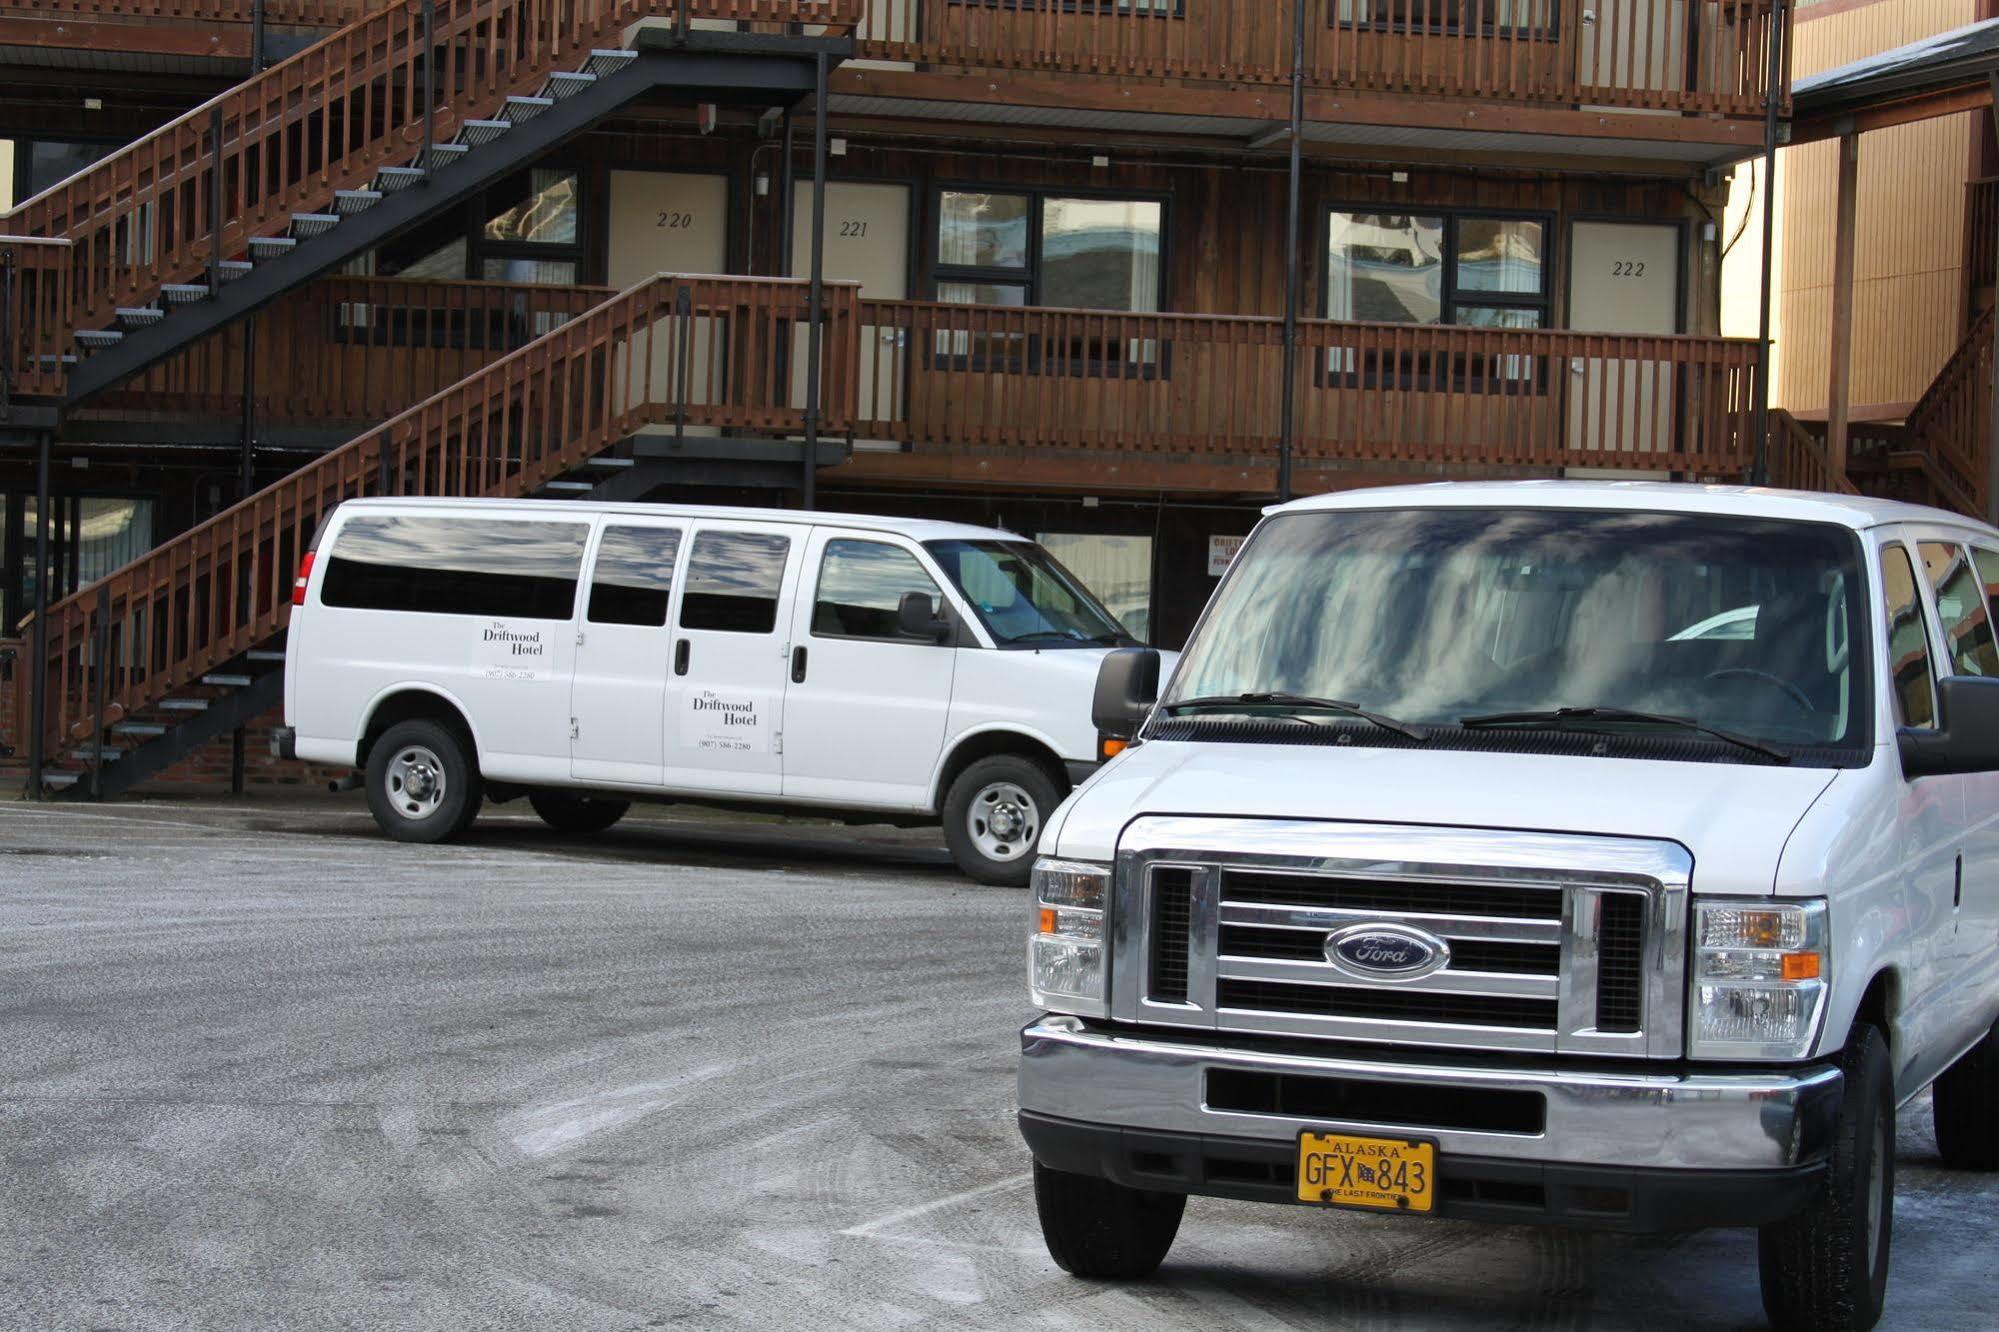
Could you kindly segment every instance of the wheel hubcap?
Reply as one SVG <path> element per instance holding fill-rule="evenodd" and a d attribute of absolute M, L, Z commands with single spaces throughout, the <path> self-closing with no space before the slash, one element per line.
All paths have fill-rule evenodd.
<path fill-rule="evenodd" d="M 991 860 L 1012 861 L 1031 852 L 1039 835 L 1039 811 L 1033 798 L 1023 787 L 1011 782 L 993 782 L 981 789 L 972 800 L 967 818 L 968 833 L 981 853 Z"/>
<path fill-rule="evenodd" d="M 423 746 L 404 746 L 390 761 L 385 776 L 385 788 L 390 804 L 404 817 L 413 821 L 425 819 L 435 814 L 442 805 L 447 791 L 447 781 L 443 763 L 437 754 Z"/>

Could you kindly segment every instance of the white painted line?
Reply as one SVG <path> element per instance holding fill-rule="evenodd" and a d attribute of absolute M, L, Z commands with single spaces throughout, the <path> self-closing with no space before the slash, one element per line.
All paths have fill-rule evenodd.
<path fill-rule="evenodd" d="M 661 1082 L 633 1085 L 521 1112 L 512 1117 L 519 1127 L 511 1134 L 515 1148 L 533 1158 L 565 1149 L 597 1133 L 622 1126 L 672 1106 L 686 1088 L 714 1078 L 736 1067 L 732 1064 L 718 1064 L 696 1069 L 681 1077 Z"/>
<path fill-rule="evenodd" d="M 871 1237 L 881 1230 L 901 1222 L 974 1199 L 1017 1187 L 1029 1181 L 1032 1175 L 1021 1174 L 927 1203 L 900 1210 L 838 1232 L 845 1237 Z"/>

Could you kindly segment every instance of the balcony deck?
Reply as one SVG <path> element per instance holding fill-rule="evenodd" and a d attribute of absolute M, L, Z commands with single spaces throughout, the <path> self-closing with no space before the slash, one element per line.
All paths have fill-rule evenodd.
<path fill-rule="evenodd" d="M 1265 493 L 1274 483 L 1283 367 L 1282 322 L 1278 318 L 997 308 L 925 302 L 859 300 L 850 286 L 830 288 L 828 419 L 857 440 L 852 458 L 828 479 Z M 1296 373 L 1295 463 L 1307 488 L 1328 488 L 1380 470 L 1528 471 L 1607 467 L 1696 476 L 1738 477 L 1749 467 L 1756 380 L 1754 343 L 1731 339 L 1341 323 L 1304 320 Z M 601 289 L 339 277 L 321 280 L 261 316 L 256 325 L 260 431 L 342 437 L 406 408 L 595 306 L 610 294 Z M 121 425 L 172 429 L 182 438 L 232 439 L 240 409 L 241 330 L 231 330 L 154 369 L 140 382 L 97 398 L 72 428 L 109 435 Z M 790 341 L 738 337 L 724 314 L 703 317 L 691 421 L 729 427 L 743 422 L 706 419 L 699 404 L 729 399 L 736 383 L 789 384 L 793 408 L 803 404 Z"/>

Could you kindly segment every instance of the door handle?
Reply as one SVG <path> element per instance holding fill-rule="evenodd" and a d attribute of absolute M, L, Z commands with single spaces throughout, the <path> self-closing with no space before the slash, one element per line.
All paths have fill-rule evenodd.
<path fill-rule="evenodd" d="M 678 676 L 683 676 L 687 674 L 690 656 L 690 641 L 682 637 L 676 644 L 674 656 L 674 673 Z"/>
<path fill-rule="evenodd" d="M 791 677 L 792 683 L 802 683 L 806 680 L 807 668 L 807 648 L 801 645 L 795 648 L 792 655 Z"/>

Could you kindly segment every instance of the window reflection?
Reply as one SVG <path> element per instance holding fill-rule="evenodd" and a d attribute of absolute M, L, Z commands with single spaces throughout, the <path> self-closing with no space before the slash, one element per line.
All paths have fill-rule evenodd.
<path fill-rule="evenodd" d="M 939 588 L 913 554 L 887 543 L 857 540 L 838 540 L 827 543 L 814 606 L 812 632 L 822 636 L 904 640 L 898 623 L 901 599 L 907 592 L 918 592 L 930 598 L 934 609 L 941 609 L 942 600 Z"/>
<path fill-rule="evenodd" d="M 940 195 L 939 216 L 939 264 L 951 266 L 985 268 L 1024 268 L 1027 255 L 1028 200 L 1026 195 L 981 193 L 947 190 Z"/>
<path fill-rule="evenodd" d="M 667 623 L 667 611 L 681 537 L 679 529 L 607 526 L 601 539 L 592 574 L 588 616 L 591 622 L 661 628 Z"/>
<path fill-rule="evenodd" d="M 776 625 L 778 604 L 790 542 L 788 537 L 755 533 L 710 531 L 699 534 L 693 545 L 679 623 L 685 628 L 760 634 L 771 633 Z"/>

